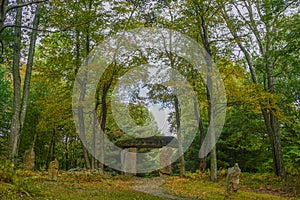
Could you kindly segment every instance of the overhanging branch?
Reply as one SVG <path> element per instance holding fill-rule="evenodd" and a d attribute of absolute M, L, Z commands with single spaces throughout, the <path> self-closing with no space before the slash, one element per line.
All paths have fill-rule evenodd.
<path fill-rule="evenodd" d="M 47 2 L 49 0 L 35 0 L 37 1 L 25 2 L 20 4 L 7 7 L 7 9 L 5 10 L 5 14 L 6 13 L 11 10 L 23 7 L 34 4 Z"/>

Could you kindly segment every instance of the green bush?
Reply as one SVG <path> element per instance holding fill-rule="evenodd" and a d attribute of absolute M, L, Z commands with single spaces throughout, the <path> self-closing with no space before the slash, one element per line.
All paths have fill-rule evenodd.
<path fill-rule="evenodd" d="M 20 194 L 28 196 L 33 196 L 39 193 L 40 193 L 40 188 L 36 186 L 36 185 L 32 183 L 32 179 L 33 178 L 24 176 L 26 177 L 19 175 L 21 174 L 19 173 L 24 171 L 19 171 L 14 169 L 14 164 L 7 160 L 6 161 L 1 163 L 0 166 L 0 182 L 8 183 L 10 188 L 11 189 L 4 192 L 7 194 L 1 194 L 0 196 L 1 198 L 1 195 L 7 195 L 9 196 L 7 192 L 11 192 L 13 193 Z"/>
<path fill-rule="evenodd" d="M 3 182 L 9 183 L 13 183 L 13 180 L 16 173 L 14 169 L 14 164 L 12 163 L 8 160 L 3 163 L 0 163 L 0 181 Z"/>

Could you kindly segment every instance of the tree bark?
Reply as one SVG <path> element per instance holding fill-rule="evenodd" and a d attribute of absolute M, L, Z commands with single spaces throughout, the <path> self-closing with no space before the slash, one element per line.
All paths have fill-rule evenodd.
<path fill-rule="evenodd" d="M 195 116 L 197 119 L 198 123 L 198 127 L 200 134 L 200 141 L 199 139 L 200 146 L 202 145 L 205 137 L 205 133 L 203 125 L 202 119 L 199 113 L 198 109 L 197 100 L 196 102 L 196 97 L 194 97 L 194 112 Z M 204 172 L 206 168 L 206 157 L 202 158 L 201 158 L 199 162 L 199 170 L 203 171 Z"/>
<path fill-rule="evenodd" d="M 33 28 L 30 39 L 30 45 L 28 55 L 27 63 L 26 68 L 26 72 L 25 77 L 23 90 L 22 107 L 20 116 L 21 126 L 21 132 L 25 121 L 25 119 L 28 103 L 29 93 L 31 77 L 32 72 L 33 60 L 35 51 L 35 47 L 37 36 L 37 31 L 40 19 L 40 12 L 41 4 L 38 4 L 36 8 L 35 15 L 33 22 Z"/>
<path fill-rule="evenodd" d="M 178 148 L 178 152 L 180 155 L 179 159 L 180 163 L 180 177 L 184 177 L 185 175 L 185 164 L 184 155 L 182 147 L 181 126 L 180 128 L 180 116 L 179 103 L 177 98 L 175 95 L 174 100 L 175 109 L 176 121 L 177 130 Z"/>
<path fill-rule="evenodd" d="M 16 159 L 18 155 L 18 147 L 20 136 L 20 132 L 21 126 L 20 122 L 21 100 L 21 79 L 19 69 L 20 65 L 20 61 L 21 39 L 21 28 L 20 28 L 22 21 L 22 8 L 18 8 L 16 14 L 16 19 L 15 24 L 16 26 L 14 30 L 15 31 L 14 36 L 14 43 L 13 64 L 13 85 L 14 91 L 13 108 L 13 112 L 11 126 L 11 131 L 9 145 L 9 154 L 8 156 L 11 161 L 16 164 Z M 21 3 L 21 0 L 18 0 L 17 3 Z"/>
<path fill-rule="evenodd" d="M 4 24 L 6 16 L 6 13 L 8 1 L 6 0 L 0 0 L 0 12 L 1 10 L 0 15 L 0 35 L 1 33 L 2 32 L 4 28 Z"/>
<path fill-rule="evenodd" d="M 211 137 L 211 144 L 217 144 L 216 143 L 215 139 L 214 118 L 214 109 L 213 111 L 214 106 L 213 99 L 212 100 L 213 84 L 212 79 L 210 75 L 211 71 L 211 61 L 208 61 L 210 58 L 207 59 L 208 62 L 208 66 L 207 85 L 207 90 L 208 110 L 209 124 L 208 131 L 208 135 L 212 136 Z M 217 160 L 216 149 L 216 145 L 214 145 L 210 153 L 210 157 L 211 181 L 213 182 L 217 182 L 218 178 L 217 177 Z"/>
<path fill-rule="evenodd" d="M 208 7 L 203 1 L 198 2 L 194 0 L 194 4 L 197 17 L 197 22 L 200 38 L 205 50 L 206 50 L 205 57 L 206 64 L 207 69 L 206 82 L 206 93 L 208 104 L 208 116 L 209 122 L 208 135 L 211 135 L 212 140 L 211 143 L 214 144 L 216 143 L 215 139 L 214 118 L 213 108 L 214 106 L 212 96 L 213 87 L 213 83 L 211 75 L 212 69 L 212 53 L 210 40 L 209 35 L 209 27 L 208 20 L 210 20 L 206 17 L 211 17 L 216 13 L 208 13 L 209 8 Z M 211 181 L 213 182 L 217 182 L 217 167 L 216 146 L 214 146 L 211 151 L 210 154 L 210 161 Z M 204 160 L 203 162 L 202 160 L 202 166 L 203 164 Z"/>
<path fill-rule="evenodd" d="M 85 165 L 87 169 L 91 169 L 91 165 L 89 155 L 89 153 L 85 146 L 85 141 L 86 143 L 85 136 L 85 127 L 83 113 L 83 109 L 82 105 L 79 105 L 78 108 L 78 113 L 80 141 L 83 151 L 83 155 L 85 163 Z M 76 47 L 76 67 L 74 71 L 76 76 L 77 72 L 78 73 L 80 66 L 80 33 L 77 29 L 76 31 Z M 86 89 L 86 79 L 87 73 L 84 79 L 85 80 L 77 80 L 81 86 L 82 90 L 81 91 L 79 101 L 83 101 L 85 97 Z"/>
<path fill-rule="evenodd" d="M 105 152 L 104 134 L 106 126 L 107 112 L 107 95 L 110 87 L 112 83 L 112 76 L 108 83 L 105 83 L 103 86 L 102 90 L 101 105 L 101 110 L 99 118 L 100 126 L 101 127 L 100 132 L 100 157 L 99 168 L 103 173 L 104 169 L 104 150 Z"/>

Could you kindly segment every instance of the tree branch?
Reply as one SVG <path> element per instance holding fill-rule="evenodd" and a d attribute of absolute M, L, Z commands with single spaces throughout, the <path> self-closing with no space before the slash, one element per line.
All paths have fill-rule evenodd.
<path fill-rule="evenodd" d="M 13 27 L 23 28 L 25 29 L 34 30 L 42 32 L 55 33 L 60 32 L 64 32 L 76 27 L 80 27 L 79 26 L 87 24 L 95 20 L 100 16 L 102 15 L 97 15 L 96 17 L 87 21 L 86 21 L 76 24 L 68 26 L 62 29 L 56 30 L 37 29 L 34 28 L 29 26 L 17 26 L 13 24 L 11 25 L 5 25 L 2 30 L 6 29 L 4 28 Z"/>
<path fill-rule="evenodd" d="M 46 2 L 49 0 L 35 0 L 37 1 L 25 2 L 20 4 L 7 7 L 7 8 L 4 13 L 6 13 L 11 10 L 23 7 L 34 4 Z"/>
<path fill-rule="evenodd" d="M 0 46 L 1 50 L 0 58 L 2 58 L 2 56 L 4 53 L 4 45 L 2 40 L 0 40 L 1 48 Z"/>
<path fill-rule="evenodd" d="M 61 30 L 52 30 L 54 31 L 43 29 L 36 29 L 32 27 L 28 26 L 18 26 L 13 24 L 11 25 L 5 25 L 3 28 L 3 30 L 6 28 L 12 27 L 10 28 L 14 27 L 26 29 L 37 31 L 43 32 L 47 32 L 52 33 L 61 32 Z"/>

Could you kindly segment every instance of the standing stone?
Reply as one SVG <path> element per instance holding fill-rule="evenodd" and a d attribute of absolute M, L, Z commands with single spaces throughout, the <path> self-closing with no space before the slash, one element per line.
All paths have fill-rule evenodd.
<path fill-rule="evenodd" d="M 164 147 L 161 149 L 160 160 L 160 176 L 167 175 L 171 175 L 172 173 L 172 167 L 171 167 L 173 151 L 171 147 Z"/>
<path fill-rule="evenodd" d="M 48 172 L 48 176 L 49 180 L 56 181 L 58 180 L 58 175 L 59 163 L 56 158 L 54 160 L 50 162 Z"/>
<path fill-rule="evenodd" d="M 226 193 L 228 193 L 231 189 L 235 192 L 237 192 L 239 183 L 239 179 L 241 171 L 238 165 L 238 163 L 234 163 L 236 164 L 232 167 L 228 169 L 226 180 Z"/>
<path fill-rule="evenodd" d="M 27 150 L 25 151 L 24 156 L 24 166 L 26 170 L 33 170 L 34 168 L 35 161 L 35 157 L 34 146 L 32 146 Z"/>
<path fill-rule="evenodd" d="M 125 174 L 126 175 L 136 175 L 136 168 L 137 170 L 136 163 L 136 148 L 128 148 L 127 150 L 123 150 L 121 154 L 122 157 L 124 157 L 120 159 L 123 160 L 123 171 Z"/>

